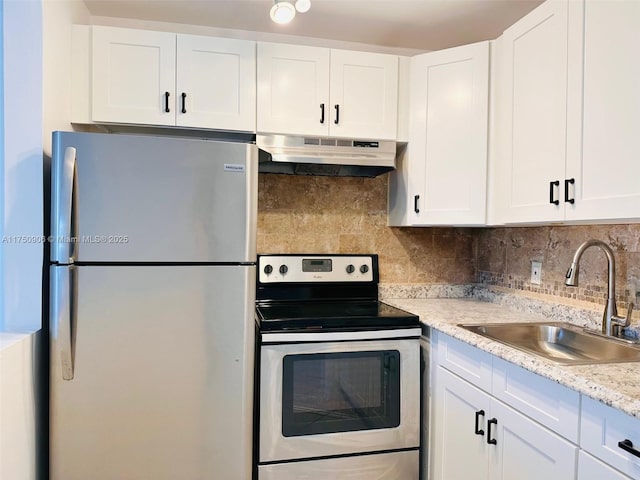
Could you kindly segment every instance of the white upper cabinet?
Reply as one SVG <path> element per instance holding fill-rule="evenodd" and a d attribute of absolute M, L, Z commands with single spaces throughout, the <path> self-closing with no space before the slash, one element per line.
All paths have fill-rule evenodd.
<path fill-rule="evenodd" d="M 176 99 L 176 125 L 182 126 L 247 131 L 253 131 L 255 127 L 255 43 L 248 41 L 187 35 L 177 35 Z"/>
<path fill-rule="evenodd" d="M 608 2 L 597 0 L 570 1 L 549 0 L 507 30 L 501 38 L 500 73 L 498 77 L 496 122 L 491 126 L 495 128 L 496 147 L 492 149 L 491 165 L 493 173 L 490 200 L 494 223 L 519 223 L 637 221 L 640 217 L 640 118 L 640 65 L 634 59 L 640 49 L 640 3 L 633 1 Z"/>
<path fill-rule="evenodd" d="M 382 139 L 396 140 L 397 130 L 398 88 L 398 56 L 390 55 L 340 50 L 331 50 L 330 87 L 330 99 L 332 110 L 332 121 L 329 126 L 330 135 L 344 137 Z"/>
<path fill-rule="evenodd" d="M 398 171 L 393 173 L 391 178 L 390 203 L 396 209 L 389 212 L 389 223 L 397 225 L 483 225 L 486 221 L 488 114 L 489 88 L 489 41 L 425 54 L 411 58 L 410 71 L 410 98 L 409 143 Z"/>
<path fill-rule="evenodd" d="M 506 223 L 515 222 L 536 222 L 560 220 L 564 219 L 564 203 L 560 197 L 564 187 L 567 140 L 568 32 L 568 2 L 551 0 L 543 4 L 505 31 L 501 39 L 500 74 L 496 90 L 499 125 L 496 165 L 495 199 L 499 210 L 498 218 Z"/>
<path fill-rule="evenodd" d="M 483 225 L 486 220 L 486 187 L 489 75 L 489 42 L 475 44 L 423 55 L 412 59 L 411 105 L 414 109 L 410 124 L 410 163 L 415 169 L 415 189 L 413 206 L 414 224 Z"/>
<path fill-rule="evenodd" d="M 174 125 L 176 35 L 169 33 L 133 30 L 119 28 L 92 26 L 91 120 L 98 122 L 119 122 L 139 124 Z"/>
<path fill-rule="evenodd" d="M 328 134 L 329 116 L 329 83 L 328 85 L 330 58 L 329 49 L 303 46 L 266 43 L 258 43 L 257 68 L 257 131 L 264 133 L 278 133 L 303 134 L 323 136 Z"/>
<path fill-rule="evenodd" d="M 567 166 L 567 179 L 575 179 L 568 195 L 576 201 L 567 209 L 566 220 L 621 219 L 640 219 L 640 98 L 640 63 L 637 59 L 640 48 L 640 1 L 619 1 L 611 2 L 588 0 L 584 4 L 584 21 L 584 44 L 582 77 L 576 83 L 578 90 L 583 86 L 582 97 L 582 113 L 578 108 L 574 120 L 582 127 L 573 138 L 575 142 L 568 151 Z M 583 32 L 579 31 L 575 34 L 580 40 Z"/>
<path fill-rule="evenodd" d="M 283 44 L 258 43 L 258 54 L 257 131 L 264 133 L 271 133 L 380 139 L 395 139 L 397 127 L 398 56 Z"/>
<path fill-rule="evenodd" d="M 86 53 L 92 67 L 84 88 L 91 92 L 90 101 L 84 110 L 74 107 L 74 121 L 173 126 L 228 130 L 255 131 L 255 42 L 247 41 L 98 26 L 78 28 L 80 38 L 83 29 L 90 29 L 91 48 Z M 86 118 L 77 118 L 78 112 Z"/>

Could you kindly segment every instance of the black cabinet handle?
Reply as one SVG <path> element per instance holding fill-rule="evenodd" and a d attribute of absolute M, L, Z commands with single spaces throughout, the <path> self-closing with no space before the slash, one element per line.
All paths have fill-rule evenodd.
<path fill-rule="evenodd" d="M 632 440 L 626 439 L 625 440 L 618 442 L 618 447 L 633 455 L 637 457 L 640 457 L 640 450 L 634 448 Z"/>
<path fill-rule="evenodd" d="M 565 203 L 575 204 L 575 198 L 569 198 L 569 185 L 574 185 L 575 183 L 575 179 L 573 178 L 569 178 L 571 179 L 565 179 L 564 183 L 565 183 L 564 187 L 565 191 L 564 192 L 564 199 Z"/>
<path fill-rule="evenodd" d="M 186 100 L 187 94 L 183 92 L 181 95 L 182 101 L 182 107 L 181 111 L 183 114 L 187 113 L 186 106 Z"/>
<path fill-rule="evenodd" d="M 497 445 L 497 441 L 495 438 L 491 438 L 492 433 L 491 432 L 491 426 L 493 425 L 497 425 L 498 422 L 496 418 L 491 418 L 487 423 L 488 428 L 487 437 L 487 443 L 493 445 Z"/>
<path fill-rule="evenodd" d="M 170 111 L 169 104 L 169 100 L 170 94 L 167 90 L 164 95 L 165 99 L 165 107 L 164 111 L 167 113 L 171 112 Z"/>
<path fill-rule="evenodd" d="M 419 195 L 415 195 L 414 198 L 414 211 L 415 213 L 419 213 L 420 212 L 418 204 L 420 196 Z"/>
<path fill-rule="evenodd" d="M 476 435 L 480 435 L 483 436 L 484 434 L 484 430 L 479 428 L 479 425 L 480 417 L 484 418 L 485 412 L 484 410 L 480 410 L 475 413 L 475 425 L 474 432 Z"/>
<path fill-rule="evenodd" d="M 554 191 L 554 187 L 559 187 L 560 182 L 558 180 L 554 181 L 551 181 L 549 185 L 549 203 L 556 205 L 559 205 L 559 200 L 555 198 Z"/>
<path fill-rule="evenodd" d="M 324 124 L 325 120 L 325 104 L 323 103 L 321 104 L 320 105 L 321 112 L 320 123 L 323 124 Z"/>
<path fill-rule="evenodd" d="M 339 113 L 340 107 L 337 103 L 334 108 L 335 108 L 336 112 L 336 117 L 334 121 L 335 124 L 337 125 L 339 122 Z"/>

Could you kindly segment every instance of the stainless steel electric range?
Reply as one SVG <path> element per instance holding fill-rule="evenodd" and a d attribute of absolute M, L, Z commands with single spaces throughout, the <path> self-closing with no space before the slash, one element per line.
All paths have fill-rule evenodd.
<path fill-rule="evenodd" d="M 258 480 L 324 479 L 341 480 L 418 480 L 420 437 L 420 326 L 418 317 L 378 301 L 378 259 L 376 255 L 259 255 L 256 317 L 259 328 L 260 353 L 258 443 Z"/>

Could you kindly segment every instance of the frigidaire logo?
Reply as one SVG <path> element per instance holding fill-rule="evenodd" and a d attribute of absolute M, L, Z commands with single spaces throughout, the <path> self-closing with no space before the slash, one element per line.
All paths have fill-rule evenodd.
<path fill-rule="evenodd" d="M 244 172 L 245 170 L 245 166 L 241 164 L 224 164 L 224 171 L 237 172 Z"/>

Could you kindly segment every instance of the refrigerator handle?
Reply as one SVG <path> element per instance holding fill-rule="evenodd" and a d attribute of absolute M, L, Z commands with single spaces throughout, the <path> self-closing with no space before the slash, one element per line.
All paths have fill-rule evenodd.
<path fill-rule="evenodd" d="M 72 218 L 73 212 L 73 201 L 75 174 L 76 158 L 76 148 L 72 147 L 65 147 L 62 165 L 55 165 L 54 176 L 55 188 L 54 203 L 52 210 L 53 217 L 52 219 L 53 251 L 52 258 L 60 262 L 65 263 L 71 262 L 72 252 L 72 245 L 75 244 L 72 237 L 73 222 Z"/>
<path fill-rule="evenodd" d="M 57 356 L 61 366 L 63 380 L 72 380 L 74 377 L 74 367 L 72 345 L 72 276 L 74 267 L 66 266 L 53 266 L 51 274 L 50 332 L 54 347 L 52 354 Z"/>

